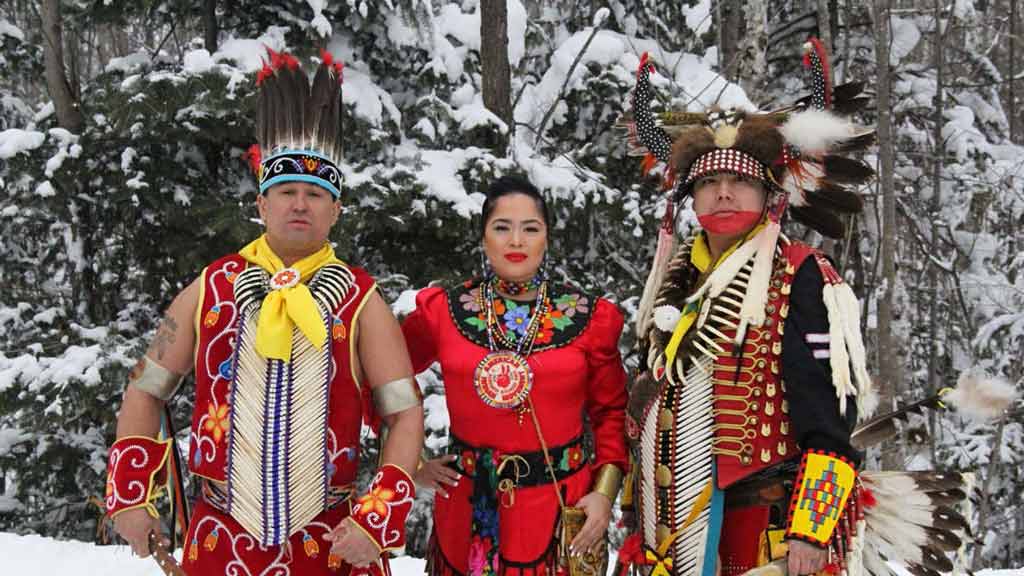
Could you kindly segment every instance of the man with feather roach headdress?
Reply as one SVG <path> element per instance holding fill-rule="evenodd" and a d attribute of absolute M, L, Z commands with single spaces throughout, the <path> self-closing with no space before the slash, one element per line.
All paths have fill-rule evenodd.
<path fill-rule="evenodd" d="M 632 568 L 645 575 L 736 576 L 769 564 L 794 575 L 819 572 L 888 574 L 884 559 L 904 559 L 915 573 L 934 575 L 950 564 L 940 551 L 960 543 L 949 528 L 961 528 L 963 519 L 945 507 L 938 513 L 948 521 L 941 527 L 932 526 L 932 512 L 960 496 L 961 477 L 933 475 L 895 490 L 878 475 L 858 472 L 860 454 L 850 440 L 856 422 L 874 411 L 876 399 L 867 371 L 857 298 L 823 253 L 780 233 L 787 215 L 828 237 L 842 236 L 845 216 L 863 208 L 856 189 L 874 175 L 870 166 L 847 156 L 873 143 L 874 130 L 856 125 L 848 117 L 866 102 L 860 82 L 832 88 L 824 48 L 815 38 L 804 46 L 812 93 L 792 106 L 771 113 L 715 108 L 701 112 L 651 112 L 649 76 L 655 70 L 645 54 L 640 63 L 631 119 L 625 120 L 633 150 L 645 155 L 644 167 L 666 164 L 666 187 L 671 191 L 654 262 L 639 308 L 637 332 L 643 366 L 631 390 L 627 429 L 634 447 L 631 481 L 624 507 L 633 509 L 634 531 L 620 551 L 620 569 Z M 913 538 L 882 529 L 893 510 L 886 507 L 908 494 L 922 495 L 921 514 Z M 689 198 L 702 228 L 675 247 L 675 206 Z"/>
<path fill-rule="evenodd" d="M 106 505 L 118 531 L 141 557 L 148 555 L 161 525 L 152 501 L 177 453 L 171 439 L 160 440 L 160 413 L 188 371 L 194 371 L 195 391 L 188 464 L 201 491 L 187 526 L 183 563 L 168 574 L 380 574 L 388 571 L 381 554 L 404 545 L 406 517 L 413 503 L 414 484 L 409 475 L 417 464 L 423 437 L 421 400 L 398 324 L 367 271 L 340 261 L 326 240 L 342 209 L 341 65 L 324 51 L 311 84 L 294 56 L 269 51 L 269 61 L 258 74 L 257 141 L 249 155 L 260 184 L 256 204 L 266 232 L 241 250 L 212 262 L 172 303 L 152 345 L 131 374 L 118 421 L 117 438 L 109 453 Z M 382 419 L 390 428 L 370 490 L 361 496 L 355 490 L 362 423 L 377 426 Z"/>

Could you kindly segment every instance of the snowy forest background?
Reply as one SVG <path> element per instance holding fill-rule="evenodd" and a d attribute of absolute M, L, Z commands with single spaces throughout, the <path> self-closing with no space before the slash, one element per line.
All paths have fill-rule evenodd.
<path fill-rule="evenodd" d="M 637 159 L 627 157 L 612 125 L 628 104 L 639 56 L 648 50 L 658 64 L 657 89 L 665 104 L 701 109 L 713 103 L 772 108 L 803 95 L 799 50 L 806 37 L 817 34 L 831 47 L 836 80 L 864 79 L 875 103 L 861 120 L 879 127 L 878 180 L 865 190 L 866 213 L 849 222 L 846 240 L 832 244 L 792 226 L 788 233 L 828 249 L 861 299 L 871 363 L 889 406 L 911 402 L 954 382 L 964 370 L 983 370 L 1024 388 L 1024 113 L 1020 1 L 1016 0 L 853 2 L 846 0 L 704 0 L 444 1 L 434 0 L 204 0 L 6 0 L 0 7 L 0 530 L 103 542 L 112 537 L 100 511 L 106 455 L 125 378 L 174 294 L 214 258 L 236 250 L 260 231 L 253 205 L 256 184 L 241 155 L 253 141 L 251 114 L 255 72 L 265 45 L 312 59 L 323 46 L 345 62 L 346 206 L 333 238 L 342 259 L 368 267 L 400 313 L 409 309 L 412 291 L 436 281 L 451 282 L 471 275 L 478 261 L 476 226 L 483 190 L 496 175 L 524 172 L 551 198 L 558 217 L 551 244 L 557 275 L 610 298 L 634 316 L 664 206 L 657 182 L 641 180 Z M 967 553 L 974 568 L 1024 566 L 1024 411 L 1019 403 L 999 422 L 978 426 L 948 413 L 913 416 L 897 442 L 870 456 L 869 463 L 975 472 L 975 538 Z M 424 373 L 429 450 L 443 449 L 447 416 L 437 374 Z M 428 494 L 411 519 L 409 554 L 422 555 L 429 532 Z M 185 426 L 191 407 L 187 392 L 173 400 L 177 423 Z M 631 367 L 636 365 L 631 329 L 620 343 Z"/>

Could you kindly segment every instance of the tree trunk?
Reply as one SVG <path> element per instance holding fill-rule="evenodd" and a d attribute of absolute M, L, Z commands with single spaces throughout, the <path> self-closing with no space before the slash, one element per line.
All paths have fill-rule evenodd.
<path fill-rule="evenodd" d="M 1008 39 L 1008 77 L 1011 79 L 1008 83 L 1008 104 L 1007 108 L 1009 111 L 1009 139 L 1011 143 L 1016 142 L 1016 123 L 1018 111 L 1016 105 L 1015 89 L 1016 79 L 1015 53 L 1016 35 L 1017 7 L 1017 0 L 1009 0 L 1010 6 L 1009 36 Z"/>
<path fill-rule="evenodd" d="M 941 24 L 943 4 L 941 0 L 935 0 L 933 9 L 935 25 L 932 47 L 935 61 L 936 77 L 936 91 L 933 114 L 932 195 L 929 208 L 930 232 L 929 252 L 934 255 L 940 253 L 937 238 L 939 231 L 939 215 L 941 208 L 941 181 L 945 155 L 945 142 L 942 132 L 944 121 L 944 36 Z M 927 392 L 929 396 L 935 393 L 938 387 L 938 369 L 937 346 L 939 321 L 937 316 L 938 304 L 938 271 L 935 264 L 929 261 L 927 275 L 929 300 L 928 305 L 929 332 L 928 349 L 928 371 Z M 938 429 L 935 411 L 929 409 L 929 442 L 932 459 L 934 462 Z"/>
<path fill-rule="evenodd" d="M 992 509 L 992 493 L 993 481 L 1000 471 L 1001 465 L 1001 449 L 1003 441 L 1006 422 L 1008 417 L 1004 415 L 997 423 L 996 432 L 991 444 L 992 448 L 987 467 L 980 491 L 980 505 L 979 503 L 977 525 L 975 529 L 977 534 L 984 535 L 988 532 L 987 525 Z M 976 572 L 982 568 L 982 554 L 984 546 L 976 544 L 971 563 L 971 570 Z"/>
<path fill-rule="evenodd" d="M 481 59 L 483 98 L 485 106 L 506 124 L 508 131 L 502 139 L 506 146 L 511 133 L 513 121 L 511 103 L 511 76 L 508 52 L 508 14 L 505 0 L 481 0 Z"/>
<path fill-rule="evenodd" d="M 723 77 L 731 81 L 736 81 L 736 68 L 735 63 L 738 47 L 738 41 L 742 20 L 741 3 L 728 0 L 719 0 L 717 5 L 718 40 L 719 58 L 719 71 Z"/>
<path fill-rule="evenodd" d="M 749 99 L 756 104 L 762 100 L 767 72 L 766 51 L 768 41 L 767 26 L 767 3 L 763 0 L 751 0 L 745 4 L 742 15 L 745 23 L 745 31 L 737 46 L 736 76 L 739 83 L 746 93 Z"/>
<path fill-rule="evenodd" d="M 73 83 L 69 82 L 65 69 L 63 46 L 62 21 L 60 11 L 60 0 L 42 0 L 40 10 L 44 40 L 45 77 L 49 94 L 54 104 L 58 125 L 75 133 L 79 132 L 83 122 L 83 117 L 73 87 Z"/>
<path fill-rule="evenodd" d="M 832 30 L 829 6 L 831 0 L 816 0 L 816 12 L 818 27 L 819 38 L 831 57 L 834 51 Z"/>
<path fill-rule="evenodd" d="M 833 38 L 830 20 L 830 0 L 816 0 L 816 9 L 815 11 L 817 20 L 818 36 L 828 55 L 830 68 L 829 75 L 829 81 L 835 86 L 834 61 L 833 57 L 834 53 Z M 820 248 L 827 254 L 835 254 L 836 247 L 836 243 L 832 238 L 824 237 Z M 840 273 L 846 265 L 845 261 L 839 260 Z"/>
<path fill-rule="evenodd" d="M 893 298 L 896 283 L 895 254 L 897 216 L 893 178 L 894 166 L 894 144 L 892 138 L 892 123 L 890 97 L 890 71 L 889 56 L 890 34 L 889 0 L 874 0 L 875 46 L 877 70 L 877 108 L 878 112 L 877 133 L 879 148 L 879 184 L 883 207 L 881 251 L 883 289 L 880 294 L 877 306 L 877 336 L 881 405 L 883 411 L 891 407 L 900 389 L 898 358 L 896 340 L 893 331 Z M 896 450 L 898 443 L 887 443 L 882 462 L 888 467 L 902 464 Z"/>
<path fill-rule="evenodd" d="M 204 41 L 205 49 L 211 54 L 217 51 L 219 29 L 216 14 L 216 8 L 217 4 L 216 0 L 204 0 L 203 24 L 204 30 Z"/>

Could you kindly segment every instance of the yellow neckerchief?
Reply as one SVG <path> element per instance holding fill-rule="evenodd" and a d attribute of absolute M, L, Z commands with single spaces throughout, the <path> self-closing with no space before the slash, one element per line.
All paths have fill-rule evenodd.
<path fill-rule="evenodd" d="M 706 279 L 707 273 L 715 269 L 723 262 L 740 246 L 751 239 L 766 226 L 766 222 L 763 220 L 743 237 L 722 253 L 712 265 L 712 256 L 708 246 L 705 232 L 701 231 L 697 236 L 691 249 L 690 261 Z M 666 365 L 671 366 L 674 361 L 679 346 L 683 338 L 696 321 L 701 305 L 700 300 L 686 305 L 665 349 Z"/>
<path fill-rule="evenodd" d="M 335 255 L 332 247 L 325 243 L 321 249 L 290 266 L 299 272 L 300 282 L 290 287 L 273 290 L 264 298 L 257 321 L 256 338 L 256 351 L 266 358 L 288 361 L 291 355 L 293 326 L 297 326 L 316 348 L 321 350 L 327 339 L 327 332 L 312 295 L 306 283 L 315 272 L 325 265 L 334 263 L 343 264 Z M 238 252 L 244 259 L 273 275 L 286 268 L 283 262 L 269 246 L 265 233 Z"/>

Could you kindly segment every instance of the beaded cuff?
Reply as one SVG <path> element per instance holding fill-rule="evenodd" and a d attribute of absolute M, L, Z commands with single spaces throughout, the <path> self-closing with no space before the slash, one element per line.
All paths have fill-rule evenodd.
<path fill-rule="evenodd" d="M 349 519 L 372 539 L 382 551 L 402 548 L 405 544 L 405 522 L 414 500 L 415 489 L 413 480 L 403 469 L 393 464 L 385 464 L 379 468 L 368 492 L 356 501 Z"/>
<path fill-rule="evenodd" d="M 143 507 L 155 518 L 159 517 L 155 507 L 151 502 L 154 496 L 155 489 L 166 481 L 166 463 L 170 453 L 171 439 L 160 441 L 144 436 L 127 436 L 117 440 L 109 450 L 108 469 L 105 494 L 105 502 L 107 513 L 111 518 L 126 510 Z"/>
<path fill-rule="evenodd" d="M 854 489 L 857 473 L 848 460 L 835 454 L 822 451 L 809 450 L 804 452 L 789 509 L 788 527 L 785 537 L 799 539 L 821 546 L 827 545 Z"/>

